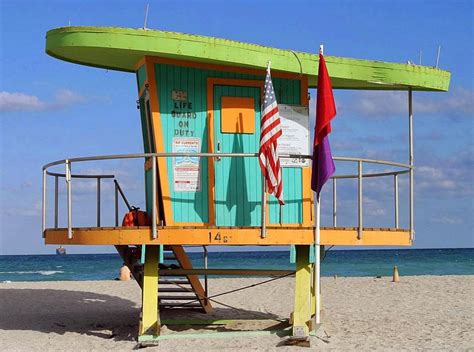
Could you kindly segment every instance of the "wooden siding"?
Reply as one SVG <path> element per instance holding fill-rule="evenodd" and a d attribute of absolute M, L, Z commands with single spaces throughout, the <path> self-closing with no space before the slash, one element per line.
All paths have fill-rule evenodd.
<path fill-rule="evenodd" d="M 196 137 L 201 139 L 201 152 L 209 152 L 207 126 L 207 79 L 211 77 L 233 79 L 248 79 L 265 80 L 263 76 L 216 70 L 177 66 L 165 64 L 155 64 L 155 71 L 158 90 L 158 95 L 165 152 L 172 152 L 173 137 Z M 201 190 L 197 192 L 175 192 L 173 188 L 173 161 L 170 157 L 167 161 L 168 177 L 172 207 L 173 221 L 179 223 L 207 223 L 209 219 L 209 213 L 208 194 L 209 188 L 207 171 L 208 163 L 207 159 L 201 159 Z M 288 201 L 283 210 L 283 224 L 289 224 L 302 223 L 302 171 L 298 168 L 285 168 L 283 173 L 285 197 Z M 273 81 L 278 101 L 282 104 L 301 104 L 301 86 L 299 80 L 274 77 Z M 187 91 L 188 101 L 192 103 L 192 107 L 177 108 L 172 98 L 172 90 Z M 270 214 L 270 223 L 274 224 L 279 222 L 279 206 L 273 199 L 269 201 Z M 178 118 L 178 113 L 191 114 L 189 118 Z M 188 125 L 184 127 L 180 123 Z M 257 221 L 256 217 L 252 222 Z"/>
<path fill-rule="evenodd" d="M 136 72 L 137 84 L 138 91 L 140 91 L 144 83 L 146 82 L 147 78 L 146 68 L 145 65 L 141 65 Z"/>

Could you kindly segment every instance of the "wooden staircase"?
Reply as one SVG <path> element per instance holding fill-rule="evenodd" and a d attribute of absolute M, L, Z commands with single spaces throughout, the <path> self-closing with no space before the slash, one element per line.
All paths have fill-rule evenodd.
<path fill-rule="evenodd" d="M 197 275 L 188 275 L 184 276 L 164 276 L 158 280 L 158 291 L 159 307 L 163 309 L 200 309 L 209 314 L 212 310 L 210 302 L 206 298 L 206 293 Z M 129 268 L 134 278 L 140 287 L 142 287 L 143 277 L 143 266 L 140 262 L 141 252 L 141 246 L 115 246 L 122 259 Z M 184 246 L 164 246 L 164 258 L 167 264 L 159 264 L 160 271 L 170 269 L 192 269 L 193 267 L 191 262 L 183 247 Z"/>

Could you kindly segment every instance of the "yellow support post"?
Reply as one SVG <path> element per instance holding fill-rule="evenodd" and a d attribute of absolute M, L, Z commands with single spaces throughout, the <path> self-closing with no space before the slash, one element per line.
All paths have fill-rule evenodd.
<path fill-rule="evenodd" d="M 315 291 L 316 293 L 315 286 L 315 282 L 313 272 L 314 274 L 314 270 L 316 270 L 316 263 L 315 263 L 311 265 L 312 272 L 311 270 L 312 275 L 311 290 L 311 314 L 313 317 L 316 313 L 316 298 Z"/>
<path fill-rule="evenodd" d="M 311 246 L 303 245 L 296 245 L 296 267 L 295 290 L 295 301 L 293 317 L 293 337 L 306 338 L 309 334 L 308 322 L 310 321 L 312 309 L 311 308 L 311 265 L 309 259 L 309 253 Z"/>
<path fill-rule="evenodd" d="M 142 305 L 141 320 L 139 332 L 139 335 L 148 335 L 159 336 L 160 326 L 158 307 L 158 272 L 159 250 L 159 246 L 155 245 L 147 245 L 145 251 L 145 257 L 144 270 L 142 294 Z"/>

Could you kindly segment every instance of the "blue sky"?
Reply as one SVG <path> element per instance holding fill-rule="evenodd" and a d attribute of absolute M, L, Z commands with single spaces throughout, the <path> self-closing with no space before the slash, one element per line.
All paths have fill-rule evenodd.
<path fill-rule="evenodd" d="M 307 52 L 316 52 L 320 44 L 325 44 L 325 54 L 330 55 L 397 62 L 417 61 L 422 50 L 422 65 L 435 65 L 437 48 L 441 45 L 440 67 L 453 72 L 449 93 L 415 93 L 415 195 L 416 248 L 439 247 L 473 247 L 474 182 L 473 137 L 473 49 L 473 1 L 291 1 L 194 1 L 188 2 L 150 1 L 148 28 L 212 36 Z M 132 74 L 90 68 L 59 61 L 46 55 L 44 51 L 46 30 L 71 25 L 143 27 L 145 1 L 13 1 L 3 0 L 0 5 L 1 20 L 0 55 L 0 254 L 51 253 L 54 248 L 44 246 L 41 237 L 41 165 L 64 157 L 142 152 L 135 78 Z M 406 93 L 339 92 L 335 93 L 338 110 L 331 137 L 333 155 L 370 157 L 407 162 L 407 116 Z M 134 203 L 143 206 L 142 163 L 85 164 L 74 171 L 116 173 Z M 366 185 L 367 222 L 390 226 L 392 213 L 391 182 L 375 181 Z M 75 219 L 85 225 L 93 225 L 95 211 L 94 184 L 84 182 L 75 186 L 77 205 Z M 348 195 L 340 200 L 340 212 L 348 225 L 354 226 L 354 185 L 349 183 L 339 188 Z M 112 221 L 111 185 L 104 185 L 104 221 Z M 329 223 L 329 187 L 323 195 L 323 222 Z M 112 249 L 105 247 L 74 247 L 69 252 L 106 252 Z M 406 180 L 401 180 L 400 201 L 406 205 Z M 60 212 L 64 212 L 64 188 L 60 193 Z M 402 226 L 406 221 L 406 206 L 401 207 Z"/>

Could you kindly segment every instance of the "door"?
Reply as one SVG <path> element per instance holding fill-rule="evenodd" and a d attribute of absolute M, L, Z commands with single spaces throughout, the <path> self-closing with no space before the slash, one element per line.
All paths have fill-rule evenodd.
<path fill-rule="evenodd" d="M 215 220 L 217 226 L 261 226 L 261 173 L 257 158 L 229 157 L 215 158 L 214 165 L 215 182 L 214 197 Z M 222 153 L 257 153 L 259 148 L 260 126 L 260 87 L 215 85 L 213 90 L 214 118 L 214 130 L 213 143 L 214 151 Z"/>

